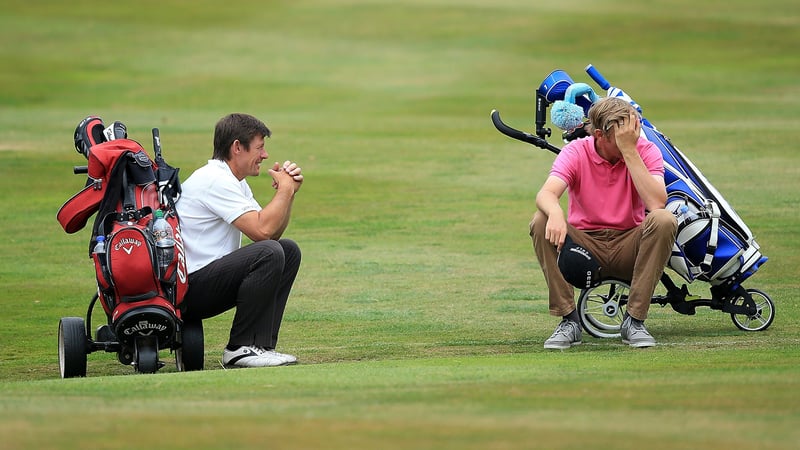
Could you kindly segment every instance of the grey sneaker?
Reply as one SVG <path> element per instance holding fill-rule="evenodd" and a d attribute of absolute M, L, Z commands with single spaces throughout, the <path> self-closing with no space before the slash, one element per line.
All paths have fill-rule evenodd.
<path fill-rule="evenodd" d="M 620 333 L 622 338 L 622 342 L 636 348 L 652 347 L 656 345 L 656 341 L 648 331 L 642 321 L 633 320 L 630 316 L 626 317 L 621 326 Z"/>
<path fill-rule="evenodd" d="M 556 328 L 554 332 L 544 343 L 544 349 L 559 349 L 561 350 L 570 348 L 571 346 L 581 344 L 582 334 L 581 328 L 579 324 L 567 319 L 563 319 Z"/>

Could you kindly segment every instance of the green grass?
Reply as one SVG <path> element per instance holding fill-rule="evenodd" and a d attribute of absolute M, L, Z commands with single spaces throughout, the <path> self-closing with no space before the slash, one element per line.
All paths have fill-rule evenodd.
<path fill-rule="evenodd" d="M 0 440 L 5 448 L 595 448 L 793 448 L 800 439 L 800 332 L 798 206 L 800 202 L 800 129 L 800 62 L 795 47 L 800 38 L 800 7 L 791 1 L 707 1 L 601 2 L 308 0 L 279 2 L 120 2 L 109 4 L 4 1 L 0 21 L 0 287 Z M 299 366 L 259 370 L 222 371 L 219 362 L 232 314 L 205 321 L 206 371 L 177 374 L 168 352 L 161 355 L 169 364 L 155 375 L 134 375 L 110 353 L 89 354 L 87 379 L 59 379 L 56 331 L 61 316 L 84 316 L 95 286 L 87 249 L 89 229 L 67 236 L 55 220 L 56 210 L 84 184 L 70 169 L 83 160 L 72 148 L 72 131 L 88 113 L 127 123 L 130 135 L 150 147 L 150 128 L 159 126 L 166 158 L 186 176 L 210 158 L 213 124 L 232 110 L 256 114 L 271 126 L 270 160 L 296 159 L 307 174 L 287 234 L 301 244 L 305 259 L 282 328 L 280 349 L 300 356 Z M 545 352 L 541 345 L 557 322 L 547 314 L 547 291 L 526 232 L 535 194 L 554 156 L 498 134 L 488 116 L 495 107 L 511 125 L 533 131 L 535 88 L 552 69 L 566 69 L 576 81 L 592 83 L 581 71 L 590 62 L 639 101 L 646 115 L 686 153 L 744 218 L 770 261 L 745 285 L 765 290 L 776 302 L 777 318 L 767 331 L 749 334 L 736 329 L 726 314 L 705 309 L 690 317 L 654 306 L 647 324 L 662 345 L 643 351 L 587 336 L 584 345 L 565 352 Z M 268 201 L 270 179 L 262 177 L 250 182 L 261 201 Z M 707 285 L 695 284 L 691 291 L 707 295 Z"/>
<path fill-rule="evenodd" d="M 534 365 L 526 354 L 307 365 L 272 371 L 224 371 L 132 377 L 98 377 L 90 385 L 84 380 L 48 380 L 15 385 L 16 413 L 31 420 L 10 420 L 16 431 L 6 442 L 49 448 L 56 439 L 70 442 L 76 448 L 123 448 L 108 437 L 129 435 L 131 423 L 148 432 L 137 437 L 136 447 L 203 448 L 255 447 L 258 443 L 285 442 L 282 447 L 477 448 L 572 448 L 606 442 L 625 448 L 693 448 L 780 448 L 793 438 L 793 410 L 782 395 L 798 386 L 786 376 L 793 372 L 787 360 L 764 358 L 753 364 L 744 364 L 735 350 L 715 348 L 696 352 L 677 368 L 671 358 L 658 351 L 654 353 L 615 351 L 592 354 L 546 353 Z M 42 401 L 54 401 L 47 414 L 64 417 L 54 424 L 39 424 Z M 87 430 L 85 424 L 100 416 L 103 422 L 102 430 Z M 698 379 L 693 372 L 700 368 L 707 376 Z M 223 446 L 219 440 L 222 430 L 228 430 Z M 117 391 L 113 399 L 101 391 Z M 639 422 L 631 430 L 631 415 Z M 131 381 L 154 377 L 145 383 Z M 565 433 L 567 423 L 573 431 Z M 751 395 L 736 395 L 745 390 Z"/>

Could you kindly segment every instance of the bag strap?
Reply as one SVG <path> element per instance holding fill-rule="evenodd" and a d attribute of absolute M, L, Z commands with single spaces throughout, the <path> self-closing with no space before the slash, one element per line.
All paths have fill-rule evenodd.
<path fill-rule="evenodd" d="M 133 153 L 127 151 L 116 163 L 107 179 L 106 193 L 100 204 L 93 228 L 93 235 L 89 245 L 90 255 L 96 241 L 96 235 L 106 235 L 112 228 L 114 221 L 131 221 L 135 222 L 153 212 L 149 205 L 136 210 L 136 182 L 130 182 L 129 167 Z M 117 211 L 117 206 L 122 203 L 122 211 Z"/>
<path fill-rule="evenodd" d="M 720 215 L 720 210 L 716 202 L 710 199 L 706 199 L 705 204 L 705 208 L 709 215 L 711 220 L 709 237 L 706 248 L 706 254 L 700 267 L 703 273 L 708 275 L 712 268 L 712 262 L 718 246 L 719 225 Z"/>

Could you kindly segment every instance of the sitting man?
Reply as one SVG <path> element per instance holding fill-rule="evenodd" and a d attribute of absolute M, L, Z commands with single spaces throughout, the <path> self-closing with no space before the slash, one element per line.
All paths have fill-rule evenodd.
<path fill-rule="evenodd" d="M 264 208 L 258 204 L 245 178 L 259 175 L 262 161 L 268 158 L 264 141 L 272 134 L 263 122 L 247 114 L 230 114 L 219 121 L 215 128 L 213 158 L 182 183 L 182 194 L 177 203 L 189 274 L 188 289 L 183 302 L 183 318 L 188 321 L 206 319 L 236 307 L 227 345 L 223 353 L 223 365 L 231 367 L 253 367 L 276 366 L 296 363 L 297 357 L 275 351 L 284 309 L 300 265 L 301 253 L 296 243 L 281 237 L 289 222 L 293 201 L 304 180 L 299 166 L 287 160 L 282 166 L 276 162 L 268 171 L 276 193 Z M 242 232 L 252 241 L 250 245 L 241 247 Z"/>
<path fill-rule="evenodd" d="M 644 326 L 653 293 L 670 255 L 677 229 L 677 222 L 672 213 L 664 209 L 667 197 L 665 185 L 663 160 L 659 149 L 641 136 L 641 119 L 637 111 L 625 100 L 609 96 L 594 103 L 588 113 L 590 135 L 566 144 L 555 160 L 549 175 L 536 197 L 537 210 L 530 225 L 532 241 L 549 290 L 549 313 L 563 318 L 553 334 L 543 343 L 546 349 L 565 349 L 581 343 L 582 334 L 572 286 L 564 278 L 558 264 L 558 258 L 567 237 L 590 254 L 599 264 L 602 277 L 612 277 L 631 281 L 627 310 L 621 328 L 622 341 L 634 347 L 651 347 L 657 343 Z M 561 196 L 568 190 L 568 210 L 566 218 L 560 204 Z"/>

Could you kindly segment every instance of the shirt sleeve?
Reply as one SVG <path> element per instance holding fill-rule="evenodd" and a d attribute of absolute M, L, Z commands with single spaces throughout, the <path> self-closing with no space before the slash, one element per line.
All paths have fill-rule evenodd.
<path fill-rule="evenodd" d="M 653 143 L 641 137 L 637 144 L 637 148 L 644 163 L 650 173 L 657 176 L 664 177 L 664 172 L 665 172 L 662 154 L 659 148 Z"/>
<path fill-rule="evenodd" d="M 260 207 L 253 197 L 252 192 L 246 183 L 228 182 L 230 180 L 219 180 L 206 193 L 205 203 L 211 212 L 221 218 L 227 223 L 231 223 L 243 214 L 250 211 L 258 211 Z"/>
<path fill-rule="evenodd" d="M 580 144 L 579 140 L 575 140 L 564 146 L 557 156 L 553 163 L 550 173 L 550 175 L 558 177 L 568 185 L 573 185 L 578 172 L 576 164 L 579 153 L 578 149 Z"/>

